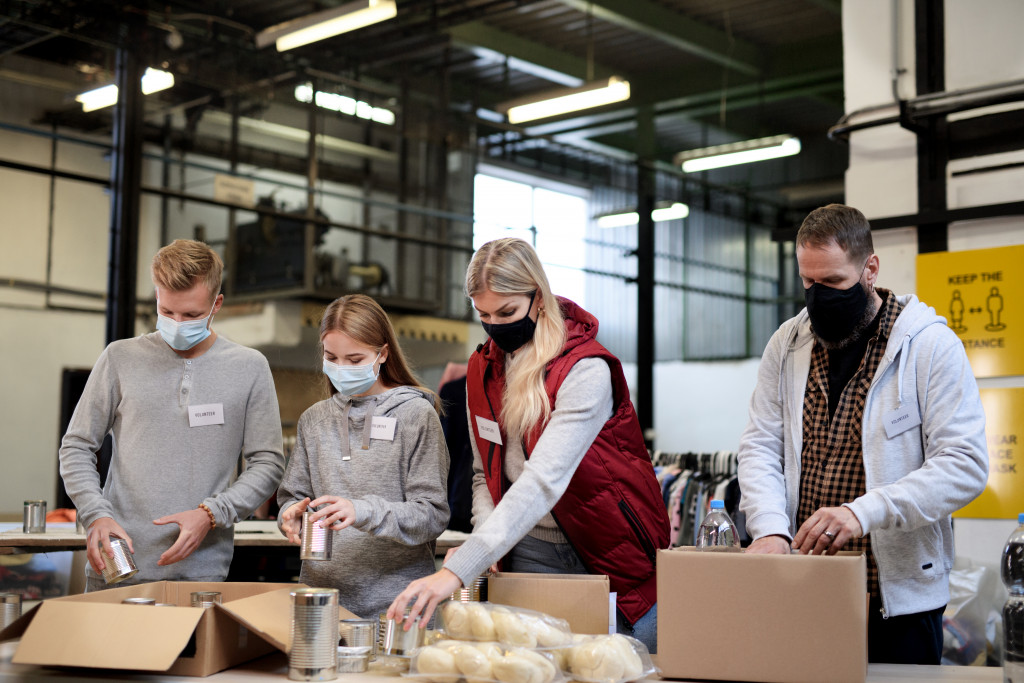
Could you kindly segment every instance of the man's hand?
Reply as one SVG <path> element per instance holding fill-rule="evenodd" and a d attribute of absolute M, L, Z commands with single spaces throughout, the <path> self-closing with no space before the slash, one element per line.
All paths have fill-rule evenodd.
<path fill-rule="evenodd" d="M 792 547 L 804 554 L 824 554 L 833 555 L 844 547 L 849 540 L 862 537 L 863 533 L 862 527 L 854 514 L 847 506 L 820 508 L 803 523 L 793 539 Z"/>
<path fill-rule="evenodd" d="M 289 542 L 296 544 L 301 544 L 301 531 L 302 515 L 309 505 L 310 499 L 307 497 L 296 503 L 291 505 L 282 512 L 281 517 L 281 530 L 287 538 Z"/>
<path fill-rule="evenodd" d="M 327 506 L 313 512 L 310 518 L 311 523 L 318 524 L 324 528 L 339 531 L 352 525 L 355 521 L 355 511 L 353 503 L 348 499 L 335 496 L 325 495 L 311 501 L 308 507 L 315 508 L 323 505 Z"/>
<path fill-rule="evenodd" d="M 113 553 L 110 543 L 110 536 L 119 537 L 127 541 L 130 552 L 134 553 L 134 547 L 131 539 L 119 524 L 113 519 L 109 517 L 102 517 L 91 524 L 87 533 L 87 557 L 90 564 L 97 573 L 101 574 L 105 565 L 106 558 L 113 558 Z"/>
<path fill-rule="evenodd" d="M 425 628 L 439 603 L 450 598 L 453 592 L 460 588 L 462 583 L 459 577 L 445 567 L 434 574 L 411 582 L 404 591 L 397 596 L 388 609 L 387 614 L 388 619 L 402 619 L 406 606 L 412 601 L 412 608 L 402 628 L 407 631 L 415 623 L 416 617 L 420 617 L 419 628 Z"/>
<path fill-rule="evenodd" d="M 745 552 L 751 554 L 790 554 L 791 550 L 789 541 L 784 537 L 775 535 L 761 537 L 752 542 Z"/>
<path fill-rule="evenodd" d="M 179 528 L 179 534 L 175 543 L 162 554 L 157 562 L 158 566 L 165 566 L 181 561 L 193 553 L 199 546 L 211 528 L 210 523 L 210 518 L 206 511 L 201 508 L 197 508 L 162 517 L 153 521 L 155 525 L 177 524 Z"/>

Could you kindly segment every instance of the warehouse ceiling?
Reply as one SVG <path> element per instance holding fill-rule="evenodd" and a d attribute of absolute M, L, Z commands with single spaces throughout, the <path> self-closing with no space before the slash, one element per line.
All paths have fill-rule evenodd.
<path fill-rule="evenodd" d="M 242 113 L 257 116 L 270 99 L 280 100 L 298 84 L 315 79 L 325 89 L 354 93 L 375 106 L 396 108 L 408 95 L 473 122 L 484 157 L 516 145 L 521 149 L 555 148 L 631 160 L 638 151 L 637 113 L 654 115 L 656 158 L 668 165 L 676 152 L 724 142 L 786 133 L 801 137 L 805 152 L 779 177 L 746 174 L 743 182 L 795 204 L 839 198 L 847 150 L 827 140 L 825 131 L 844 113 L 840 0 L 398 0 L 396 18 L 284 53 L 255 46 L 254 35 L 267 27 L 345 3 L 336 1 L 223 0 L 126 3 L 103 0 L 0 0 L 0 77 L 63 92 L 63 103 L 45 114 L 51 121 L 84 129 L 109 126 L 109 114 L 82 115 L 72 97 L 86 88 L 112 82 L 117 45 L 130 44 L 149 65 L 174 72 L 177 84 L 146 104 L 186 112 L 199 108 L 227 110 L 230 99 L 241 99 Z M 633 90 L 629 102 L 518 127 L 505 125 L 495 111 L 503 101 L 612 75 L 628 78 Z"/>

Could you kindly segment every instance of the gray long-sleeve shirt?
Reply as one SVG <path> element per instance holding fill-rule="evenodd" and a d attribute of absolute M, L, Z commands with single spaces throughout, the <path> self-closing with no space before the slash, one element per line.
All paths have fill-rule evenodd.
<path fill-rule="evenodd" d="M 331 560 L 303 561 L 299 580 L 311 586 L 338 588 L 340 605 L 361 617 L 372 618 L 385 609 L 410 581 L 433 573 L 435 540 L 446 527 L 449 516 L 447 497 L 448 452 L 436 410 L 420 391 L 403 385 L 374 396 L 349 398 L 338 394 L 309 408 L 299 419 L 296 445 L 277 496 L 282 512 L 301 499 L 333 494 L 351 500 L 357 517 L 354 525 L 333 534 Z M 365 430 L 368 410 L 372 434 Z M 393 438 L 387 433 L 393 424 Z"/>
<path fill-rule="evenodd" d="M 101 517 L 112 517 L 132 537 L 139 572 L 131 582 L 166 580 L 216 581 L 225 579 L 233 553 L 233 523 L 244 518 L 274 493 L 284 470 L 280 417 L 274 382 L 265 356 L 221 337 L 200 357 L 182 359 L 155 333 L 110 343 L 95 364 L 60 447 L 60 473 L 86 527 Z M 176 541 L 180 528 L 175 524 L 153 525 L 156 518 L 196 508 L 201 502 L 209 506 L 217 523 L 194 553 L 176 564 L 157 567 L 159 556 Z M 96 454 L 108 432 L 113 436 L 113 455 L 105 484 L 101 492 Z M 189 407 L 214 406 L 202 412 L 222 415 L 223 423 L 190 426 Z M 235 478 L 239 456 L 245 460 L 245 469 Z"/>
<path fill-rule="evenodd" d="M 447 561 L 444 566 L 457 575 L 466 585 L 500 559 L 527 534 L 551 542 L 565 541 L 554 522 L 551 511 L 567 488 L 577 468 L 614 410 L 610 368 L 602 358 L 587 358 L 577 362 L 566 376 L 559 389 L 551 416 L 530 458 L 526 460 L 520 444 L 506 444 L 504 471 L 512 484 L 498 505 L 494 506 L 487 488 L 481 457 L 474 438 L 470 438 L 474 454 L 473 507 L 474 532 Z M 470 429 L 474 429 L 475 418 L 469 415 Z"/>

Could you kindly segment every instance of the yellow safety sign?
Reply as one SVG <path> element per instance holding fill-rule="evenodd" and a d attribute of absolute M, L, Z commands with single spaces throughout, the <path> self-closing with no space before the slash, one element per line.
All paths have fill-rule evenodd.
<path fill-rule="evenodd" d="M 986 489 L 979 497 L 956 513 L 954 517 L 1003 519 L 1015 518 L 1021 509 L 1021 502 L 1024 498 L 1024 388 L 988 388 L 980 391 L 982 401 L 986 416 L 986 431 L 989 459 L 989 475 Z"/>
<path fill-rule="evenodd" d="M 917 296 L 947 319 L 947 323 L 963 343 L 976 378 L 1024 374 L 1024 263 L 1024 245 L 989 249 L 925 254 L 917 255 Z"/>

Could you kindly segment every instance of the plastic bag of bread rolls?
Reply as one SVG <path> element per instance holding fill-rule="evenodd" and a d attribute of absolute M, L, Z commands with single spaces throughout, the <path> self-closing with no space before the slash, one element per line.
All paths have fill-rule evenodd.
<path fill-rule="evenodd" d="M 643 678 L 657 672 L 645 645 L 636 639 L 619 634 L 592 636 L 573 636 L 574 645 L 559 651 L 560 660 L 565 670 L 574 680 L 590 683 L 625 683 Z"/>
<path fill-rule="evenodd" d="M 510 647 L 521 647 L 531 649 L 547 649 L 564 647 L 571 643 L 571 633 L 567 622 L 536 611 L 484 602 L 470 603 L 449 601 L 442 604 L 439 608 L 446 636 L 455 639 L 482 641 L 495 641 Z"/>
<path fill-rule="evenodd" d="M 411 658 L 409 676 L 433 683 L 562 683 L 566 680 L 549 655 L 521 648 L 505 648 L 495 643 L 468 641 L 445 640 L 417 649 Z"/>

